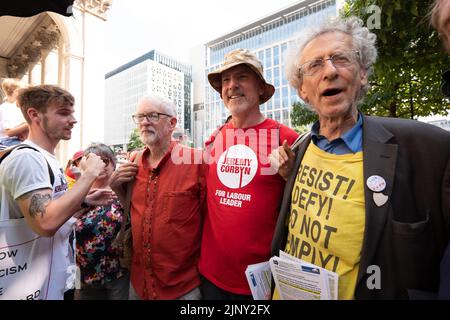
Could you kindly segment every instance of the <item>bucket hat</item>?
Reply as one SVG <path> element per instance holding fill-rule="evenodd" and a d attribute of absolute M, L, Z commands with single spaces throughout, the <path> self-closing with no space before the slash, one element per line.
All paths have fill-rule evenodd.
<path fill-rule="evenodd" d="M 261 104 L 266 102 L 274 95 L 275 89 L 273 85 L 267 83 L 264 78 L 263 73 L 263 67 L 262 63 L 258 60 L 254 53 L 246 49 L 237 49 L 230 52 L 225 56 L 225 60 L 222 66 L 216 70 L 208 74 L 208 80 L 212 87 L 220 94 L 222 93 L 222 86 L 221 75 L 224 71 L 241 64 L 244 64 L 251 68 L 264 83 L 264 92 L 260 99 Z"/>

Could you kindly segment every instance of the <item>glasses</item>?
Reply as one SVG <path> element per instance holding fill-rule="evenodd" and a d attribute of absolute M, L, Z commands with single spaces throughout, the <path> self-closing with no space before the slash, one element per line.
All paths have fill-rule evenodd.
<path fill-rule="evenodd" d="M 158 122 L 161 116 L 172 117 L 172 116 L 167 114 L 156 112 L 151 112 L 153 113 L 143 114 L 138 114 L 132 115 L 132 117 L 135 123 L 138 124 L 142 123 L 144 120 L 145 119 L 149 122 Z"/>
<path fill-rule="evenodd" d="M 326 61 L 329 60 L 335 68 L 346 68 L 350 66 L 355 63 L 358 57 L 358 51 L 350 51 L 346 52 L 339 52 L 332 55 L 326 59 L 320 58 L 308 61 L 301 65 L 299 69 L 299 76 L 310 76 L 314 75 L 319 72 L 322 72 Z"/>

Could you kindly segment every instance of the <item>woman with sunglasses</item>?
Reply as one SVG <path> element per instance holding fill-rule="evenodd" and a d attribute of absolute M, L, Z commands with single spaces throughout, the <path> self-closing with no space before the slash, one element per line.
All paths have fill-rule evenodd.
<path fill-rule="evenodd" d="M 119 258 L 119 251 L 112 244 L 121 227 L 123 216 L 123 209 L 117 198 L 110 205 L 93 207 L 77 221 L 75 228 L 76 232 L 76 260 L 81 272 L 81 288 L 75 292 L 75 299 L 80 300 L 128 300 L 129 276 L 128 271 L 120 267 Z M 85 157 L 91 153 L 99 155 L 105 164 L 105 168 L 93 184 L 91 189 L 109 189 L 109 180 L 116 167 L 116 157 L 114 151 L 109 147 L 102 143 L 94 143 L 84 150 Z"/>

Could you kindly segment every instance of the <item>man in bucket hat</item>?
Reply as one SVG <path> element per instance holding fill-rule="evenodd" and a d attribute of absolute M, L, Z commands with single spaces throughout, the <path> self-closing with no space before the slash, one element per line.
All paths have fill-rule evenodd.
<path fill-rule="evenodd" d="M 284 181 L 269 164 L 268 155 L 283 142 L 291 144 L 299 136 L 295 131 L 271 119 L 265 118 L 258 107 L 269 100 L 275 92 L 275 88 L 266 82 L 263 76 L 263 66 L 253 53 L 248 50 L 239 49 L 226 54 L 224 65 L 207 76 L 212 87 L 218 92 L 231 115 L 226 123 L 215 132 L 206 144 L 207 159 L 209 167 L 207 178 L 207 198 L 208 212 L 204 222 L 199 269 L 202 276 L 204 299 L 251 299 L 251 293 L 245 274 L 246 266 L 266 261 L 270 258 L 270 245 L 282 196 Z"/>

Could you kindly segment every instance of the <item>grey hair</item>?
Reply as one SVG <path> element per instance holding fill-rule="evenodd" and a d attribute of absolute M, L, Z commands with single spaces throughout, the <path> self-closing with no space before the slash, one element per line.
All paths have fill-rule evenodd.
<path fill-rule="evenodd" d="M 159 106 L 163 108 L 163 112 L 175 117 L 177 113 L 175 103 L 170 100 L 164 97 L 157 95 L 149 95 L 144 97 L 140 100 L 139 104 L 141 104 L 145 102 L 153 106 Z"/>
<path fill-rule="evenodd" d="M 114 169 L 116 166 L 117 160 L 115 152 L 107 145 L 103 143 L 96 142 L 92 142 L 84 151 L 84 156 L 86 156 L 90 153 L 93 153 L 101 157 L 106 157 L 113 163 Z"/>
<path fill-rule="evenodd" d="M 443 1 L 441 0 L 436 0 L 431 3 L 429 12 L 427 16 L 429 19 L 432 26 L 437 30 L 439 26 L 440 14 L 441 9 L 442 11 Z"/>
<path fill-rule="evenodd" d="M 352 39 L 353 49 L 357 51 L 360 66 L 367 72 L 368 78 L 372 72 L 372 67 L 377 58 L 377 50 L 375 45 L 376 41 L 376 35 L 367 28 L 363 26 L 363 21 L 356 17 L 350 17 L 345 19 L 335 19 L 317 27 L 311 27 L 301 32 L 298 37 L 293 43 L 286 57 L 286 73 L 287 79 L 293 88 L 298 89 L 302 82 L 302 77 L 299 72 L 301 56 L 306 45 L 319 36 L 331 32 L 341 32 L 349 35 Z M 358 101 L 362 99 L 369 89 L 369 84 L 363 86 L 358 94 Z"/>

